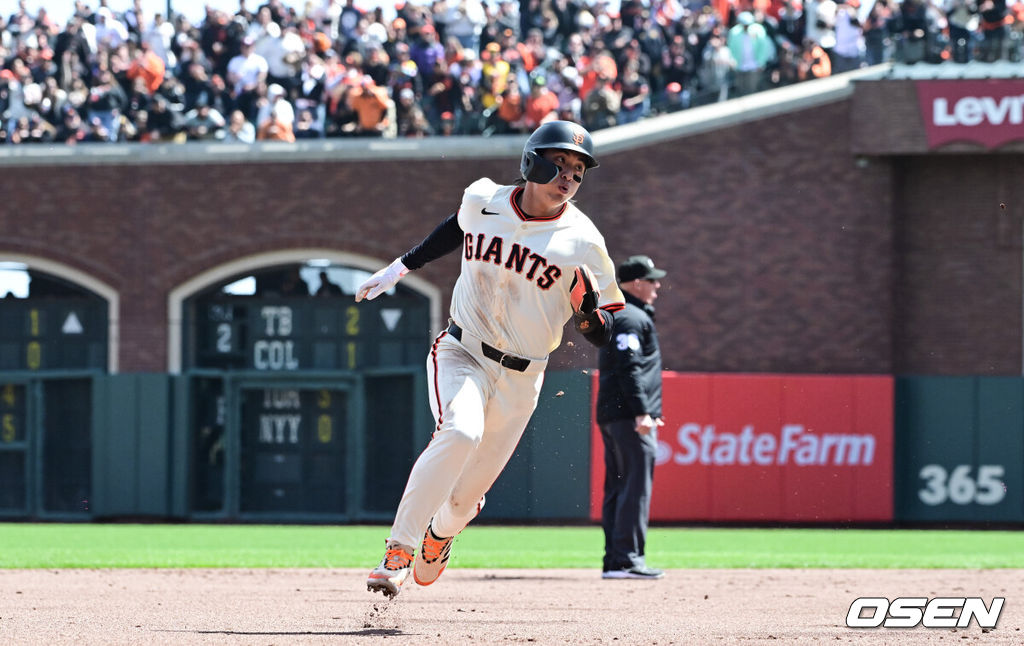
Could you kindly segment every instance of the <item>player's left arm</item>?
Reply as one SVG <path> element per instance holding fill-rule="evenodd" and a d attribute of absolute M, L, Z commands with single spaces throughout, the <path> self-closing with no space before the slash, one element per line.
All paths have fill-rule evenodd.
<path fill-rule="evenodd" d="M 614 313 L 624 308 L 624 298 L 615 280 L 614 266 L 603 245 L 594 246 L 586 256 L 586 262 L 576 268 L 570 288 L 570 302 L 573 312 L 574 326 L 589 342 L 598 347 L 606 345 L 610 340 L 614 323 Z"/>

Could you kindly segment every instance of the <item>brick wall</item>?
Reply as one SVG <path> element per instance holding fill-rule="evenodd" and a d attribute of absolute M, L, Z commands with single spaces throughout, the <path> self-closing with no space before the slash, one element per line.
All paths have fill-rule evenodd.
<path fill-rule="evenodd" d="M 851 114 L 852 107 L 886 102 L 888 94 L 873 95 L 601 157 L 602 167 L 588 175 L 577 201 L 603 231 L 613 259 L 646 252 L 670 272 L 656 306 L 666 368 L 675 370 L 865 373 L 909 372 L 1014 374 L 1019 362 L 1020 293 L 1019 228 L 989 214 L 973 219 L 969 245 L 959 230 L 930 227 L 931 221 L 954 223 L 964 212 L 956 187 L 974 186 L 975 204 L 988 194 L 988 184 L 999 180 L 1006 202 L 1023 206 L 1019 155 L 993 161 L 980 157 L 918 157 L 854 156 L 851 140 L 863 138 L 863 118 Z M 284 248 L 327 247 L 389 261 L 413 245 L 457 207 L 462 188 L 481 175 L 508 182 L 518 171 L 510 160 L 442 160 L 219 164 L 196 159 L 193 164 L 109 166 L 9 166 L 0 175 L 6 205 L 0 212 L 1 252 L 32 253 L 81 269 L 121 290 L 121 371 L 165 371 L 167 292 L 196 274 L 243 256 Z M 566 344 L 553 355 L 553 369 L 593 367 L 597 354 L 569 330 Z M 419 275 L 442 288 L 446 307 L 459 266 L 454 254 L 420 270 Z M 940 278 L 942 263 L 955 255 L 956 289 Z M 980 323 L 987 330 L 968 344 L 961 341 Z M 965 176 L 963 165 L 983 163 Z M 934 237 L 919 237 L 922 226 Z"/>

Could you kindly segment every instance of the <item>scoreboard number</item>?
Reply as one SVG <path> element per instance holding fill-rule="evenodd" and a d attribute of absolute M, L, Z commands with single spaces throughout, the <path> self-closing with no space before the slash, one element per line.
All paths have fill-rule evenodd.
<path fill-rule="evenodd" d="M 15 415 L 12 413 L 5 413 L 2 417 L 2 425 L 0 425 L 0 439 L 5 443 L 11 443 L 15 441 L 17 437 L 17 428 L 15 420 Z"/>
<path fill-rule="evenodd" d="M 346 310 L 346 334 L 350 336 L 355 336 L 359 334 L 359 319 L 360 317 L 358 308 L 354 306 L 349 306 Z"/>
<path fill-rule="evenodd" d="M 217 337 L 216 344 L 216 348 L 219 353 L 230 353 L 232 350 L 232 327 L 230 323 L 219 323 L 216 330 Z"/>
<path fill-rule="evenodd" d="M 26 365 L 29 370 L 39 370 L 42 364 L 42 351 L 40 343 L 37 341 L 30 341 L 26 346 Z"/>

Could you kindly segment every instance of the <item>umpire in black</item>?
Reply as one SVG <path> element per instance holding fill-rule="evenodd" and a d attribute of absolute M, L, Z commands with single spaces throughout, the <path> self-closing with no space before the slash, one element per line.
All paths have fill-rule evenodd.
<path fill-rule="evenodd" d="M 602 516 L 605 544 L 602 579 L 659 579 L 664 572 L 646 565 L 645 546 L 657 444 L 657 427 L 662 425 L 662 362 L 654 320 L 654 303 L 660 283 L 666 272 L 656 267 L 650 257 L 638 255 L 630 257 L 618 267 L 618 278 L 626 303 L 625 308 L 615 315 L 611 341 L 601 348 L 599 360 L 599 386 L 596 415 L 604 443 L 605 478 Z"/>

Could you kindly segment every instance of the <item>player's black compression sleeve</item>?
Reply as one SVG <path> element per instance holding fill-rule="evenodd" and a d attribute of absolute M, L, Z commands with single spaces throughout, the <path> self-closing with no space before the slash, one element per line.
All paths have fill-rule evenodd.
<path fill-rule="evenodd" d="M 457 213 L 453 213 L 432 231 L 420 244 L 413 248 L 401 257 L 402 263 L 410 270 L 416 270 L 428 263 L 450 253 L 460 247 L 463 243 L 463 233 L 457 219 Z"/>
<path fill-rule="evenodd" d="M 596 312 L 592 314 L 592 323 L 599 323 L 596 325 L 591 325 L 590 331 L 582 334 L 587 341 L 597 347 L 601 347 L 607 344 L 611 339 L 614 320 L 614 313 L 602 309 L 600 317 L 596 316 Z M 599 324 L 602 319 L 604 324 Z"/>

